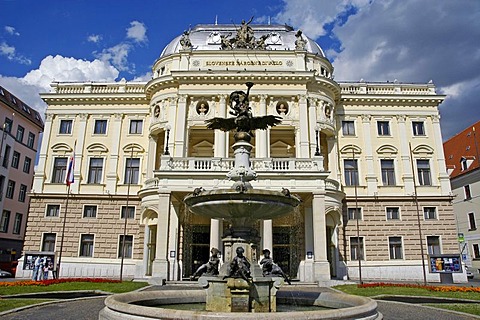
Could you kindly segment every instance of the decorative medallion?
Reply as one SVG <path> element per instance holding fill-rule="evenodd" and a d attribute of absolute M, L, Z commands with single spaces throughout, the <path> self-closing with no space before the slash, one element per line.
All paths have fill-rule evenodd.
<path fill-rule="evenodd" d="M 283 116 L 287 114 L 289 110 L 289 107 L 288 102 L 284 101 L 279 101 L 276 106 L 276 110 L 279 115 Z"/>
<path fill-rule="evenodd" d="M 202 115 L 206 115 L 208 113 L 209 109 L 209 105 L 207 101 L 203 100 L 202 100 L 197 103 L 196 110 L 197 114 Z"/>
<path fill-rule="evenodd" d="M 154 109 L 154 117 L 157 118 L 160 116 L 160 106 L 158 105 L 156 105 Z"/>

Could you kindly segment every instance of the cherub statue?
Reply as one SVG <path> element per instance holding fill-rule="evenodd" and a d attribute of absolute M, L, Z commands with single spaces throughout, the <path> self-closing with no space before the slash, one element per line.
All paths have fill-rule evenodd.
<path fill-rule="evenodd" d="M 208 262 L 200 266 L 191 277 L 191 281 L 204 274 L 212 276 L 218 275 L 219 273 L 218 269 L 219 269 L 220 260 L 219 256 L 220 252 L 217 248 L 213 247 L 210 252 L 212 254 Z"/>
<path fill-rule="evenodd" d="M 283 277 L 288 284 L 291 284 L 290 280 L 280 267 L 275 263 L 274 263 L 272 258 L 270 256 L 270 250 L 266 249 L 263 250 L 264 258 L 260 261 L 260 265 L 262 265 L 262 268 L 263 276 L 279 276 Z"/>
<path fill-rule="evenodd" d="M 250 272 L 250 264 L 246 257 L 242 254 L 244 254 L 244 250 L 241 246 L 236 249 L 237 256 L 233 258 L 233 259 L 229 266 L 229 271 L 228 275 L 223 278 L 227 278 L 229 277 L 234 278 L 241 278 L 247 281 L 248 282 L 249 281 L 251 277 Z"/>

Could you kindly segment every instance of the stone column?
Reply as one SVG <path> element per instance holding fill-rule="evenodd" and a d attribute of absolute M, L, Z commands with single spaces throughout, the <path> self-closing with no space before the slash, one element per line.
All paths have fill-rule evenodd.
<path fill-rule="evenodd" d="M 404 189 L 405 195 L 409 195 L 411 196 L 414 192 L 414 185 L 413 174 L 412 170 L 411 161 L 413 161 L 410 156 L 410 147 L 408 142 L 411 135 L 406 128 L 406 115 L 397 115 L 398 129 L 399 127 L 398 133 L 399 137 L 405 137 L 402 139 L 400 139 L 400 156 L 402 165 Z"/>
<path fill-rule="evenodd" d="M 309 133 L 308 113 L 307 106 L 307 99 L 305 95 L 298 95 L 299 103 L 299 128 L 296 139 L 297 138 L 299 142 L 299 149 L 297 153 L 296 157 L 301 158 L 307 158 L 310 156 Z"/>
<path fill-rule="evenodd" d="M 179 95 L 178 100 L 176 116 L 175 122 L 170 124 L 172 127 L 170 139 L 174 141 L 174 148 L 169 152 L 175 157 L 184 157 L 186 148 L 186 130 L 187 132 L 186 123 L 187 107 L 186 103 L 187 99 L 187 95 Z"/>
<path fill-rule="evenodd" d="M 221 228 L 222 222 L 218 219 L 211 219 L 210 232 L 210 249 L 214 247 L 222 251 L 223 256 L 223 252 L 221 238 L 222 234 L 221 233 Z"/>
<path fill-rule="evenodd" d="M 146 178 L 149 179 L 153 178 L 154 176 L 155 165 L 157 157 L 157 138 L 151 135 L 148 136 L 149 142 L 147 154 L 147 166 L 146 170 L 147 170 L 146 174 Z"/>
<path fill-rule="evenodd" d="M 108 166 L 109 170 L 106 175 L 106 190 L 112 194 L 116 194 L 117 184 L 117 176 L 119 157 L 120 143 L 120 139 L 121 135 L 117 135 L 115 143 L 112 143 L 110 153 L 109 160 L 109 164 Z M 123 114 L 117 113 L 113 115 L 112 124 L 110 128 L 111 132 L 121 132 L 122 122 L 123 118 Z"/>
<path fill-rule="evenodd" d="M 157 234 L 156 241 L 156 255 L 155 260 L 153 263 L 152 277 L 158 280 L 154 282 L 162 282 L 167 279 L 169 275 L 168 250 L 168 244 L 170 221 L 170 214 L 171 206 L 170 202 L 171 193 L 159 193 L 158 210 Z"/>
<path fill-rule="evenodd" d="M 327 259 L 326 225 L 325 208 L 325 193 L 314 193 L 312 201 L 312 218 L 314 249 L 314 257 L 313 276 L 316 281 L 321 282 L 330 280 L 330 272 L 329 263 Z"/>
<path fill-rule="evenodd" d="M 146 222 L 144 226 L 144 239 L 143 244 L 144 242 L 143 249 L 143 272 L 142 276 L 145 275 L 146 275 L 148 269 L 149 259 L 149 251 L 148 244 L 150 236 L 150 229 L 148 223 L 148 221 L 144 221 Z"/>
<path fill-rule="evenodd" d="M 309 130 L 310 152 L 310 157 L 313 157 L 316 151 L 317 133 L 315 129 L 317 124 L 317 114 L 316 110 L 317 106 L 317 100 L 309 97 L 308 102 L 309 102 L 308 107 L 308 114 L 309 126 L 310 130 Z M 318 132 L 318 142 L 320 146 L 320 132 Z"/>
<path fill-rule="evenodd" d="M 367 169 L 366 175 L 367 191 L 370 196 L 376 193 L 378 189 L 377 190 L 378 183 L 382 182 L 377 180 L 377 175 L 374 168 L 374 159 L 372 147 L 371 130 L 371 115 L 363 115 L 362 119 L 364 138 L 364 142 L 363 144 L 365 152 L 366 167 Z M 360 165 L 361 161 L 359 156 L 356 164 Z M 359 177 L 359 185 L 361 183 Z"/>
<path fill-rule="evenodd" d="M 273 223 L 271 219 L 268 220 L 264 220 L 263 223 L 263 232 L 262 236 L 263 244 L 263 248 L 260 248 L 260 252 L 264 249 L 270 249 L 272 258 L 274 258 L 273 255 Z"/>
<path fill-rule="evenodd" d="M 224 158 L 228 157 L 228 153 L 227 138 L 226 140 L 227 133 L 220 130 L 214 130 L 214 157 Z M 218 117 L 225 118 L 227 113 L 226 110 L 226 101 L 227 95 L 220 95 L 219 97 L 220 101 L 219 102 Z"/>
<path fill-rule="evenodd" d="M 75 193 L 79 193 L 79 188 L 82 181 L 80 181 L 81 175 L 82 162 L 85 144 L 86 128 L 87 121 L 89 116 L 88 114 L 78 114 L 79 120 L 79 124 L 76 133 L 77 137 L 76 141 L 75 160 L 74 179 L 76 183 L 71 184 L 71 192 L 75 194 Z M 89 165 L 87 162 L 87 171 Z"/>
<path fill-rule="evenodd" d="M 43 192 L 43 188 L 45 180 L 45 176 L 47 155 L 50 150 L 49 143 L 52 132 L 52 127 L 53 115 L 49 113 L 46 113 L 44 127 L 43 136 L 41 144 L 40 153 L 37 167 L 34 174 L 34 179 L 32 191 L 39 193 Z"/>

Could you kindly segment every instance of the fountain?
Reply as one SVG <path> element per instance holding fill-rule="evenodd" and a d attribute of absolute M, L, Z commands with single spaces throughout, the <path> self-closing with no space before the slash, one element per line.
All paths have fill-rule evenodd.
<path fill-rule="evenodd" d="M 100 319 L 149 319 L 153 318 L 172 319 L 205 319 L 218 316 L 223 319 L 281 319 L 283 313 L 277 313 L 277 298 L 284 304 L 322 306 L 329 310 L 321 310 L 314 307 L 314 311 L 290 311 L 287 316 L 294 319 L 382 319 L 376 308 L 376 302 L 368 298 L 351 296 L 329 292 L 315 293 L 298 290 L 289 290 L 288 294 L 277 292 L 286 277 L 279 271 L 264 274 L 258 260 L 258 246 L 260 238 L 255 226 L 260 219 L 272 219 L 290 213 L 301 201 L 284 188 L 280 191 L 254 189 L 250 183 L 258 177 L 250 165 L 250 158 L 252 131 L 258 129 L 263 130 L 281 123 L 281 117 L 270 115 L 259 117 L 252 116 L 248 98 L 253 83 L 247 82 L 247 92 L 235 91 L 230 95 L 232 118 L 214 118 L 207 121 L 207 128 L 228 131 L 235 130 L 233 149 L 235 158 L 234 167 L 226 176 L 234 182 L 231 188 L 207 190 L 201 187 L 195 189 L 192 194 L 185 197 L 184 202 L 192 213 L 215 219 L 222 219 L 229 223 L 229 228 L 222 238 L 225 262 L 217 272 L 210 270 L 218 264 L 217 249 L 212 248 L 211 265 L 206 264 L 200 268 L 210 271 L 200 277 L 199 282 L 206 290 L 141 292 L 116 295 L 106 299 L 106 307 L 100 312 Z M 205 303 L 204 311 L 189 311 L 149 307 L 166 305 L 173 303 Z M 262 263 L 271 264 L 267 257 Z"/>

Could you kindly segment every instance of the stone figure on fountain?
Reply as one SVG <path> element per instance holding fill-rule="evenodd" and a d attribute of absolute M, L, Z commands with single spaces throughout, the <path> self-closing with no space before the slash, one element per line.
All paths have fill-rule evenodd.
<path fill-rule="evenodd" d="M 198 277 L 204 274 L 207 275 L 211 276 L 215 276 L 219 274 L 219 270 L 220 260 L 219 256 L 220 252 L 217 248 L 213 247 L 210 252 L 212 254 L 208 262 L 200 266 L 191 277 L 191 280 L 195 280 Z"/>
<path fill-rule="evenodd" d="M 223 278 L 241 278 L 248 282 L 249 282 L 251 277 L 250 268 L 250 263 L 244 255 L 244 250 L 241 246 L 236 249 L 236 257 L 234 257 L 229 266 L 228 274 Z"/>
<path fill-rule="evenodd" d="M 262 265 L 262 268 L 263 276 L 278 276 L 283 277 L 286 282 L 291 285 L 291 283 L 289 279 L 285 273 L 283 271 L 273 260 L 270 256 L 270 250 L 264 248 L 263 252 L 264 258 L 260 261 L 260 265 Z"/>

